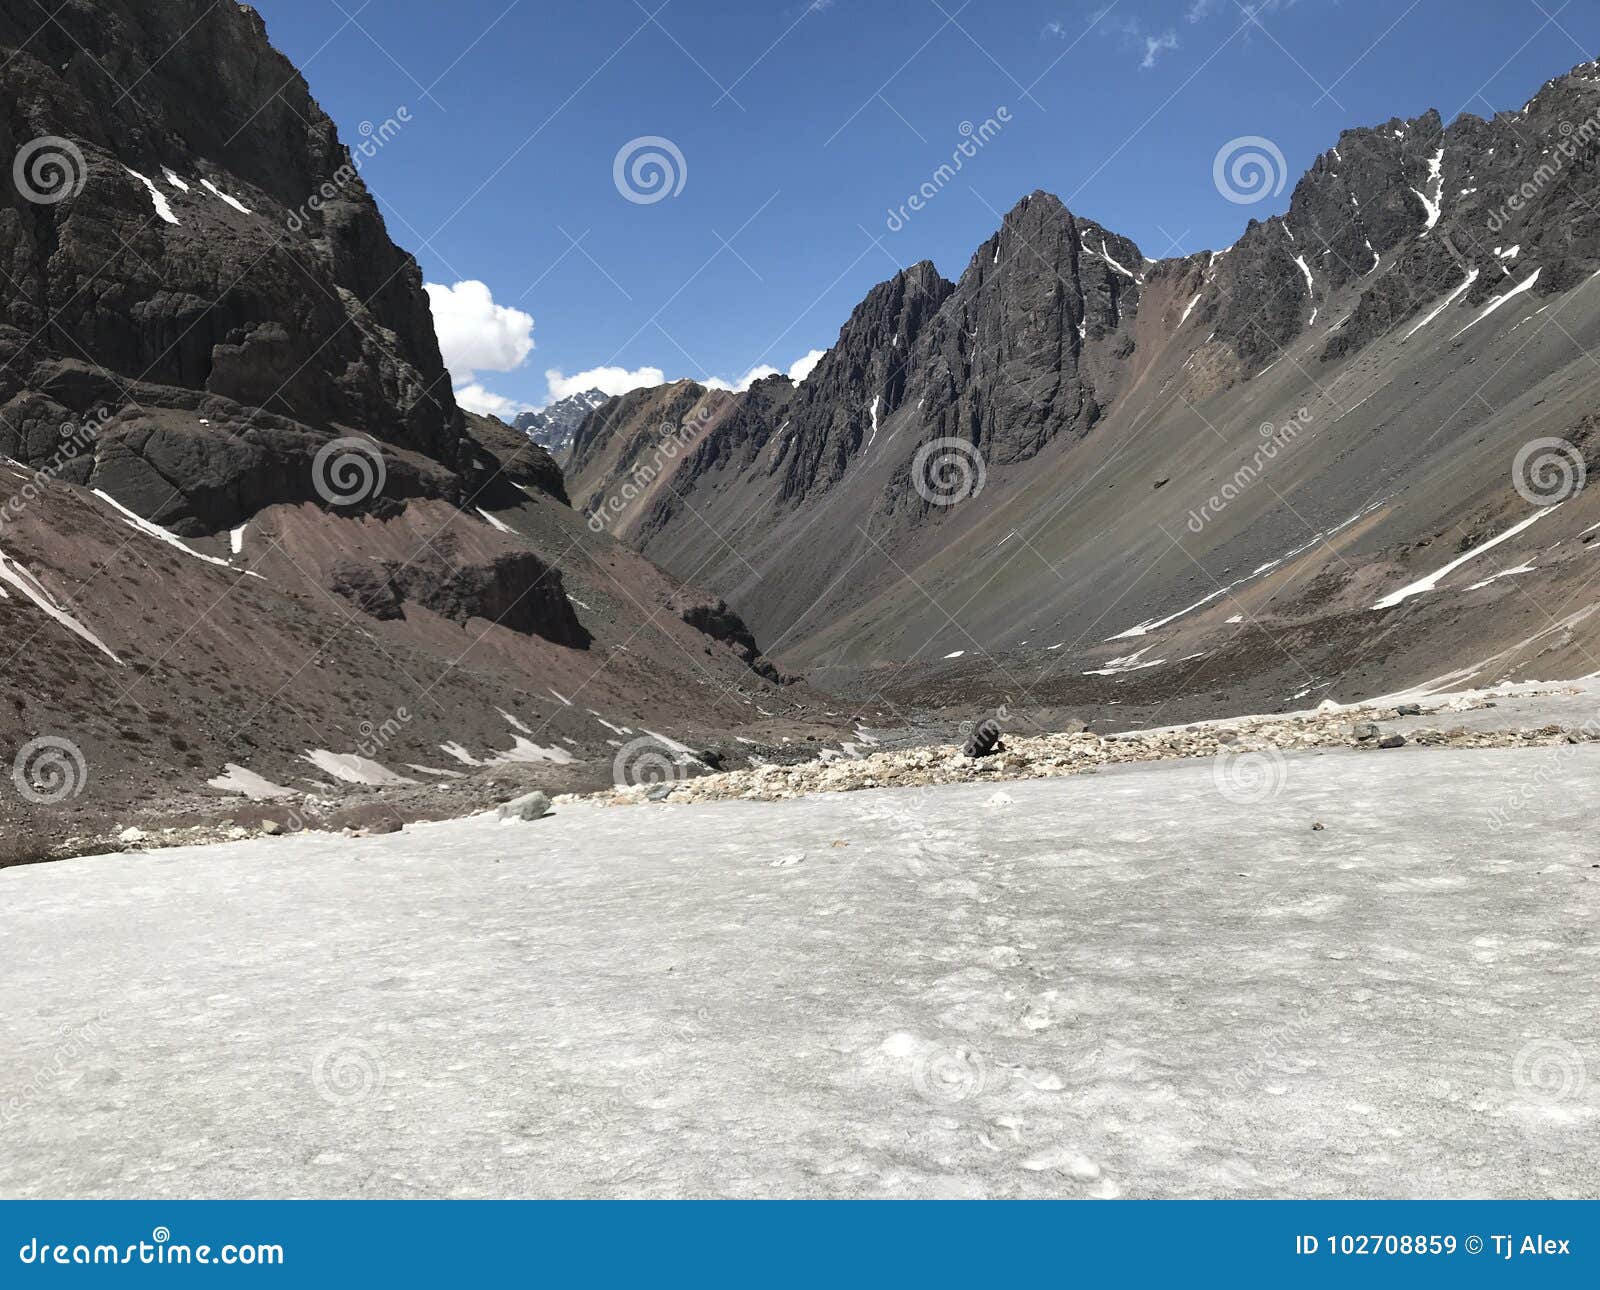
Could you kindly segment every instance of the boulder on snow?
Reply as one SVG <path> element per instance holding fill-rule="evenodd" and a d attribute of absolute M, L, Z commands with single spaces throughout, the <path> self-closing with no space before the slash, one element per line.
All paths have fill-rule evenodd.
<path fill-rule="evenodd" d="M 1422 709 L 1420 705 L 1415 703 L 1400 704 L 1396 709 L 1396 715 L 1401 717 L 1410 716 L 1418 716 L 1422 715 Z"/>
<path fill-rule="evenodd" d="M 539 819 L 550 813 L 551 807 L 550 799 L 542 792 L 534 791 L 501 805 L 496 812 L 500 820 L 515 820 L 530 821 Z"/>
<path fill-rule="evenodd" d="M 1381 738 L 1378 743 L 1379 749 L 1390 749 L 1402 747 L 1407 742 L 1404 736 L 1397 733 L 1392 733 Z"/>
<path fill-rule="evenodd" d="M 1374 722 L 1359 722 L 1352 727 L 1351 734 L 1359 742 L 1370 742 L 1378 739 L 1382 733 L 1379 728 Z"/>

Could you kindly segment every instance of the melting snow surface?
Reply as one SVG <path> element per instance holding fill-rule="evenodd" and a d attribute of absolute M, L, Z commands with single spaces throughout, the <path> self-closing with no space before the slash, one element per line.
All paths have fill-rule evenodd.
<path fill-rule="evenodd" d="M 236 556 L 243 552 L 244 540 L 248 524 L 239 526 L 239 527 L 230 531 L 230 546 L 232 553 Z"/>
<path fill-rule="evenodd" d="M 507 534 L 516 535 L 516 531 L 493 515 L 481 508 L 475 508 L 480 516 L 495 529 Z"/>
<path fill-rule="evenodd" d="M 306 751 L 302 759 L 335 778 L 353 784 L 379 786 L 414 784 L 416 781 L 400 776 L 377 762 L 356 754 L 342 754 L 319 749 Z"/>
<path fill-rule="evenodd" d="M 1535 571 L 1537 566 L 1530 563 L 1503 570 L 1480 581 L 1469 585 L 1465 590 L 1471 591 L 1487 587 L 1498 579 Z"/>
<path fill-rule="evenodd" d="M 163 167 L 163 176 L 169 185 L 180 191 L 185 192 L 189 191 L 189 185 L 174 173 L 170 167 Z"/>
<path fill-rule="evenodd" d="M 1203 293 L 1198 293 L 1189 301 L 1180 318 L 1180 326 L 1185 322 L 1201 298 Z"/>
<path fill-rule="evenodd" d="M 1140 661 L 1143 655 L 1155 646 L 1149 645 L 1130 655 L 1111 659 L 1104 668 L 1086 671 L 1084 675 L 1096 675 L 1111 676 L 1163 665 L 1166 660 L 1159 659 L 1146 662 Z"/>
<path fill-rule="evenodd" d="M 123 662 L 98 636 L 75 617 L 62 608 L 42 585 L 22 566 L 0 551 L 0 580 L 14 588 L 62 626 L 92 645 L 121 666 Z M 9 594 L 0 586 L 0 598 L 9 598 Z"/>
<path fill-rule="evenodd" d="M 237 200 L 218 189 L 209 179 L 202 179 L 200 184 L 214 195 L 241 213 L 248 215 L 254 213 Z"/>
<path fill-rule="evenodd" d="M 871 430 L 868 441 L 868 446 L 872 444 L 878 430 L 878 412 L 881 401 L 881 395 L 874 397 L 869 410 L 871 421 Z"/>
<path fill-rule="evenodd" d="M 956 659 L 964 656 L 966 652 L 965 650 L 956 650 L 944 656 L 947 659 Z"/>
<path fill-rule="evenodd" d="M 1250 573 L 1222 587 L 1198 601 L 1164 618 L 1147 621 L 1107 639 L 1112 641 L 1143 636 L 1227 594 L 1236 588 L 1252 581 L 1290 561 L 1346 528 L 1385 503 L 1381 499 L 1368 507 L 1331 528 L 1317 534 L 1307 542 L 1259 566 Z"/>
<path fill-rule="evenodd" d="M 1543 269 L 1536 269 L 1533 273 L 1521 283 L 1504 293 L 1490 300 L 1481 313 L 1458 332 L 1450 339 L 1455 339 L 1488 317 L 1510 300 L 1533 288 Z"/>
<path fill-rule="evenodd" d="M 206 781 L 209 786 L 225 792 L 240 794 L 253 801 L 264 801 L 293 796 L 294 791 L 275 784 L 256 773 L 233 763 L 227 763 L 223 774 Z"/>
<path fill-rule="evenodd" d="M 1428 182 L 1433 185 L 1433 195 L 1431 199 L 1420 190 L 1411 189 L 1422 202 L 1426 211 L 1426 218 L 1423 236 L 1438 223 L 1442 209 L 1442 189 L 1443 185 L 1442 166 L 1444 149 L 1442 145 L 1434 157 L 1430 159 Z"/>
<path fill-rule="evenodd" d="M 1443 311 L 1466 291 L 1475 282 L 1479 275 L 1479 269 L 1473 268 L 1469 272 L 1464 282 L 1453 291 L 1433 310 L 1410 330 L 1401 341 L 1407 340 L 1438 317 Z"/>
<path fill-rule="evenodd" d="M 180 224 L 171 207 L 167 198 L 148 177 L 127 167 L 123 167 L 127 172 L 141 182 L 149 192 L 157 215 L 166 222 L 175 225 Z"/>
<path fill-rule="evenodd" d="M 128 525 L 145 534 L 172 546 L 193 558 L 220 567 L 233 570 L 228 561 L 199 552 L 190 547 L 174 534 L 164 528 L 145 519 L 129 509 L 103 490 L 92 489 L 93 494 L 112 506 L 123 518 Z M 252 572 L 250 576 L 261 577 Z"/>
<path fill-rule="evenodd" d="M 1308 296 L 1314 295 L 1315 288 L 1312 273 L 1303 255 L 1293 257 L 1305 278 L 1308 292 Z"/>
<path fill-rule="evenodd" d="M 1108 252 L 1104 238 L 1103 237 L 1100 251 L 1100 255 L 1112 269 L 1134 281 L 1142 281 L 1135 274 L 1116 261 Z"/>
<path fill-rule="evenodd" d="M 495 753 L 491 758 L 491 764 L 539 762 L 553 762 L 559 764 L 570 764 L 576 760 L 574 756 L 559 746 L 542 747 L 521 736 L 517 736 L 511 749 L 502 753 Z"/>
<path fill-rule="evenodd" d="M 1594 1195 L 1593 1081 L 1560 1101 L 1523 1079 L 1530 1036 L 1565 1036 L 1591 1055 L 1594 994 L 1570 936 L 1584 905 L 1596 759 L 1587 745 L 1553 759 L 1548 749 L 1411 749 L 1387 755 L 1289 752 L 1272 801 L 1245 809 L 1219 795 L 1209 761 L 1183 761 L 1003 786 L 1014 807 L 987 812 L 990 784 L 661 808 L 562 807 L 536 826 L 504 828 L 490 815 L 357 840 L 320 833 L 9 869 L 0 874 L 7 933 L 0 940 L 1 1085 L 32 1089 L 0 1155 L 0 1191 L 9 1196 L 172 1194 L 491 1196 L 1152 1197 L 1388 1194 L 1406 1179 L 1448 1195 Z M 107 1007 L 82 1079 L 35 1079 L 62 1051 L 61 1027 Z M 1517 784 L 1543 789 L 1539 808 L 1513 813 L 1496 841 L 1478 821 Z M 228 1137 L 213 1150 L 175 1150 L 173 1126 L 210 1124 L 228 1107 Z M 338 1070 L 349 1057 L 368 1078 L 319 1097 L 310 1075 Z M 872 863 L 817 863 L 841 837 Z"/>
<path fill-rule="evenodd" d="M 529 727 L 513 714 L 497 708 L 496 710 L 501 717 L 516 730 L 529 735 L 534 733 Z"/>
<path fill-rule="evenodd" d="M 474 756 L 463 746 L 458 743 L 452 742 L 440 745 L 440 749 L 448 755 L 468 766 L 480 766 L 485 764 Z"/>
<path fill-rule="evenodd" d="M 1424 578 L 1412 583 L 1385 597 L 1371 607 L 1376 610 L 1392 607 L 1414 596 L 1435 590 L 1439 581 L 1451 572 L 1526 529 L 1566 503 L 1562 502 L 1537 510 L 1497 536 L 1468 551 Z"/>

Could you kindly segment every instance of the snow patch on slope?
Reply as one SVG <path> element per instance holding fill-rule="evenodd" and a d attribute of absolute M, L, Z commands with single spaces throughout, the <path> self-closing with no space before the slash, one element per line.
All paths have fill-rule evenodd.
<path fill-rule="evenodd" d="M 1473 548 L 1427 576 L 1385 596 L 1372 606 L 1373 611 L 1393 607 L 1412 597 L 1435 590 L 1439 581 L 1451 572 L 1526 529 L 1566 504 L 1561 502 L 1552 506 L 1537 510 L 1500 534 Z"/>
<path fill-rule="evenodd" d="M 98 636 L 75 617 L 63 609 L 29 571 L 0 551 L 0 580 L 10 585 L 62 626 L 92 645 L 121 666 L 122 661 Z M 0 587 L 0 598 L 10 598 L 4 587 Z"/>
<path fill-rule="evenodd" d="M 142 183 L 149 193 L 157 215 L 164 221 L 174 225 L 180 225 L 165 194 L 146 176 L 125 166 L 126 172 Z"/>

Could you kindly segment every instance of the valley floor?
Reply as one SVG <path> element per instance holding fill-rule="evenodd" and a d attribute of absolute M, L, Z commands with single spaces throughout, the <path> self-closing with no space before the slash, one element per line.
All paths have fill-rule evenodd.
<path fill-rule="evenodd" d="M 542 822 L 508 825 L 481 817 L 368 839 L 315 834 L 0 871 L 0 1196 L 822 1196 L 826 1197 L 1593 1196 L 1599 1188 L 1600 1052 L 1595 920 L 1600 899 L 1599 747 L 1564 748 L 1289 752 L 1277 794 L 1244 806 L 1219 794 L 1210 761 L 1148 763 L 1056 780 L 832 794 L 785 802 L 564 808 Z"/>

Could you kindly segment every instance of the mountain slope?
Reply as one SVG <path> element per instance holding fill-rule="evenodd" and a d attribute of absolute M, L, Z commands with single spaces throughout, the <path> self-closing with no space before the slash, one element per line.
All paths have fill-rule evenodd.
<path fill-rule="evenodd" d="M 445 787 L 510 764 L 566 785 L 611 783 L 614 759 L 634 740 L 679 761 L 740 729 L 764 745 L 800 729 L 782 719 L 823 708 L 803 687 L 782 685 L 723 605 L 589 527 L 567 505 L 561 471 L 546 451 L 497 422 L 465 415 L 454 403 L 415 261 L 391 242 L 353 156 L 249 7 L 189 0 L 155 6 L 66 0 L 49 23 L 24 0 L 0 0 L 0 141 L 14 153 L 0 210 L 0 626 L 11 693 L 0 711 L 0 826 L 0 862 L 134 818 L 227 808 L 245 794 L 329 803 L 403 781 Z"/>
<path fill-rule="evenodd" d="M 1463 668 L 1492 681 L 1528 665 L 1568 676 L 1600 669 L 1600 643 L 1586 614 L 1584 528 L 1600 519 L 1600 502 L 1545 487 L 1512 481 L 1521 448 L 1542 438 L 1521 465 L 1583 466 L 1600 372 L 1589 358 L 1600 326 L 1600 73 L 1589 63 L 1546 85 L 1520 113 L 1442 124 L 1437 114 L 1346 132 L 1296 185 L 1286 215 L 1252 223 L 1227 251 L 1152 262 L 1130 243 L 1038 192 L 1020 202 L 952 285 L 921 264 L 874 289 L 800 388 L 776 377 L 735 400 L 613 530 L 676 573 L 689 569 L 736 607 L 785 663 L 833 683 L 905 701 L 1005 699 L 1179 713 L 1397 686 Z M 660 396 L 645 392 L 597 410 L 579 433 L 571 490 L 589 512 L 618 487 L 604 440 L 639 434 Z M 1541 518 L 1441 581 L 1449 589 L 1373 609 L 1380 600 L 1539 511 Z"/>

